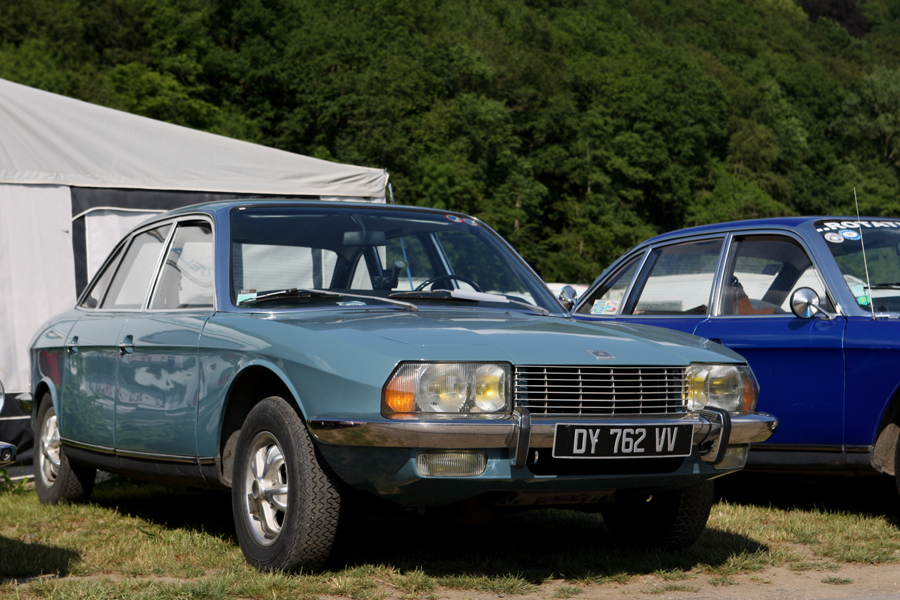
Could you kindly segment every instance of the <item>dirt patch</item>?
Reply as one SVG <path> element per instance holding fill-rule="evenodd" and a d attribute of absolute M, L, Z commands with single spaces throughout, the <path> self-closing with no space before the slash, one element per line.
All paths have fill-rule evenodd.
<path fill-rule="evenodd" d="M 621 599 L 625 597 L 638 600 L 818 600 L 860 597 L 888 597 L 900 599 L 900 564 L 875 566 L 842 565 L 838 570 L 808 571 L 796 572 L 784 567 L 771 568 L 764 571 L 721 578 L 704 575 L 691 576 L 685 580 L 667 581 L 654 575 L 641 576 L 625 584 L 610 583 L 601 585 L 580 586 L 560 580 L 544 584 L 538 589 L 525 595 L 510 596 L 509 600 L 588 599 Z M 435 596 L 452 600 L 485 600 L 497 598 L 497 595 L 470 591 L 437 590 Z"/>

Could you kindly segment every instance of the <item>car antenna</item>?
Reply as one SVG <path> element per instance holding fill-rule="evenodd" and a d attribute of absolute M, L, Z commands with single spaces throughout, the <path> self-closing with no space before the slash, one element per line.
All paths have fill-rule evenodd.
<path fill-rule="evenodd" d="M 872 320 L 876 320 L 873 300 L 871 292 L 871 287 L 863 236 L 863 230 L 864 228 L 860 220 L 860 215 L 856 187 L 854 186 L 853 190 L 857 216 L 857 225 L 859 229 L 861 245 L 864 263 L 864 268 L 866 276 L 866 291 L 872 315 Z"/>

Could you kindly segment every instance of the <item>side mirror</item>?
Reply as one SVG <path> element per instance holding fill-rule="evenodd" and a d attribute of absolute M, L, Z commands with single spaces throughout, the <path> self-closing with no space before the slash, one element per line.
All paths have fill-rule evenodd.
<path fill-rule="evenodd" d="M 577 293 L 573 287 L 569 285 L 565 285 L 560 291 L 557 297 L 567 311 L 571 311 L 575 306 L 577 298 Z"/>
<path fill-rule="evenodd" d="M 790 299 L 790 304 L 793 314 L 799 318 L 808 319 L 820 314 L 830 319 L 837 316 L 820 307 L 820 300 L 816 291 L 807 287 L 802 287 L 794 291 Z"/>

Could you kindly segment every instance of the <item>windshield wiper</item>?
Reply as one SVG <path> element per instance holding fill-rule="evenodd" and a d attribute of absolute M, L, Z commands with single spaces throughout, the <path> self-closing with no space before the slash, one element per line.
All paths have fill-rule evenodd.
<path fill-rule="evenodd" d="M 327 290 L 313 289 L 289 288 L 265 293 L 238 302 L 238 306 L 244 306 L 266 301 L 271 300 L 290 298 L 340 297 L 357 298 L 377 301 L 399 306 L 403 308 L 414 312 L 418 311 L 418 307 L 412 303 L 382 297 L 366 295 L 352 294 Z"/>
<path fill-rule="evenodd" d="M 550 313 L 547 309 L 525 302 L 511 299 L 506 296 L 499 294 L 493 294 L 457 289 L 453 290 L 443 290 L 398 292 L 389 295 L 389 298 L 430 298 L 449 299 L 480 302 L 507 303 L 513 304 L 527 308 L 547 317 Z"/>
<path fill-rule="evenodd" d="M 900 283 L 877 283 L 867 287 L 870 289 L 900 289 Z"/>

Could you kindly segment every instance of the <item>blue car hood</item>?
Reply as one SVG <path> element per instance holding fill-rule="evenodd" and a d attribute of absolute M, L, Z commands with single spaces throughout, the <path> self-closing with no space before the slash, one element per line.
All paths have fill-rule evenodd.
<path fill-rule="evenodd" d="M 506 361 L 516 364 L 596 364 L 685 365 L 691 362 L 745 362 L 736 353 L 698 337 L 660 328 L 636 325 L 582 323 L 574 320 L 514 313 L 479 311 L 421 311 L 414 313 L 334 313 L 300 317 L 297 313 L 272 316 L 267 319 L 301 328 L 311 338 L 319 338 L 320 343 L 328 345 L 329 338 L 336 345 L 395 357 L 399 360 L 481 360 Z"/>

